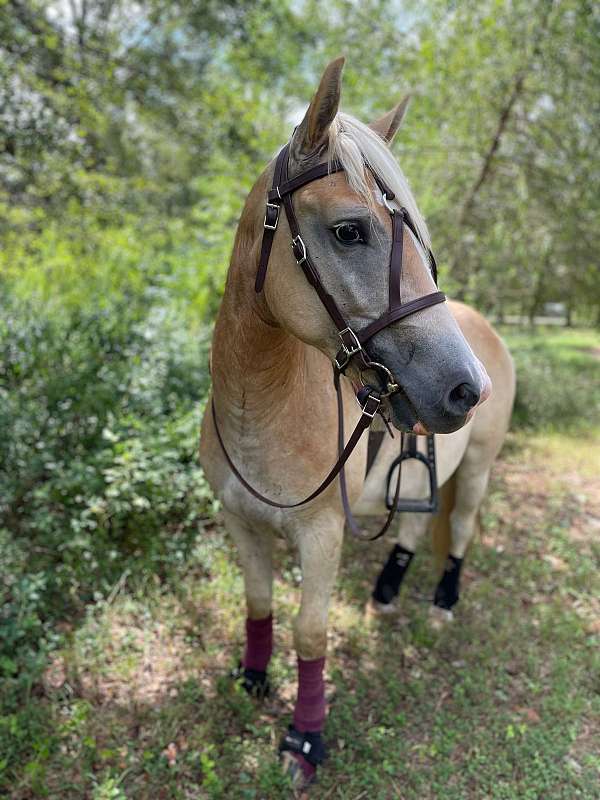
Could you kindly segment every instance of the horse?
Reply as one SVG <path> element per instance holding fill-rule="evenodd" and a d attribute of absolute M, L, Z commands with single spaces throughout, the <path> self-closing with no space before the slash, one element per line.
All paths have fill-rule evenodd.
<path fill-rule="evenodd" d="M 369 126 L 339 110 L 344 59 L 338 58 L 327 66 L 305 116 L 287 144 L 261 174 L 247 198 L 237 230 L 223 296 L 215 324 L 210 359 L 212 386 L 201 428 L 200 459 L 209 484 L 220 501 L 225 527 L 237 546 L 244 579 L 247 617 L 245 648 L 238 675 L 246 691 L 260 698 L 270 690 L 267 671 L 272 649 L 272 550 L 275 536 L 283 536 L 298 551 L 302 577 L 301 603 L 293 627 L 299 681 L 292 722 L 279 747 L 282 759 L 297 788 L 312 781 L 326 754 L 322 733 L 326 717 L 324 685 L 328 609 L 338 570 L 347 510 L 367 516 L 381 513 L 385 475 L 398 449 L 390 436 L 383 444 L 366 479 L 367 437 L 362 435 L 373 423 L 416 435 L 435 434 L 438 453 L 437 484 L 452 484 L 453 505 L 444 508 L 450 533 L 449 565 L 440 581 L 433 605 L 448 615 L 458 596 L 460 566 L 473 532 L 491 468 L 506 433 L 514 394 L 514 369 L 506 348 L 482 316 L 468 306 L 447 301 L 437 288 L 428 230 L 390 146 L 405 113 L 406 99 Z M 376 583 L 372 601 L 377 608 L 392 607 L 419 539 L 428 527 L 426 514 L 404 514 L 397 544 Z M 406 463 L 395 492 L 416 495 L 423 489 L 423 468 Z M 340 432 L 342 423 L 354 429 L 347 444 Z"/>

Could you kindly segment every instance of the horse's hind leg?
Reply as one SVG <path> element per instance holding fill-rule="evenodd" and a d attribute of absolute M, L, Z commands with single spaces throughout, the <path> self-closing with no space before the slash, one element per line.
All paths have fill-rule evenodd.
<path fill-rule="evenodd" d="M 246 626 L 246 641 L 244 654 L 241 665 L 242 669 L 243 686 L 251 695 L 263 696 L 268 690 L 267 668 L 272 652 L 272 556 L 273 538 L 270 533 L 258 533 L 252 530 L 238 517 L 230 513 L 224 512 L 226 526 L 237 546 L 244 578 L 247 611 Z"/>
<path fill-rule="evenodd" d="M 459 599 L 460 591 L 460 576 L 466 550 L 475 533 L 478 511 L 485 495 L 490 473 L 490 462 L 483 448 L 472 444 L 467 450 L 456 474 L 455 498 L 454 507 L 450 514 L 450 549 L 441 578 L 437 586 L 434 598 L 434 606 L 445 611 L 449 618 L 452 609 Z"/>
<path fill-rule="evenodd" d="M 394 610 L 393 602 L 399 593 L 402 583 L 410 565 L 417 546 L 428 526 L 429 522 L 428 515 L 418 513 L 416 514 L 404 514 L 400 527 L 398 540 L 390 552 L 387 560 L 376 581 L 372 595 L 376 610 L 384 612 Z"/>

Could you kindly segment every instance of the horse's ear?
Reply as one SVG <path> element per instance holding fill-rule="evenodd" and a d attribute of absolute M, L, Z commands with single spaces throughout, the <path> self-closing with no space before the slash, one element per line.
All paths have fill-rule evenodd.
<path fill-rule="evenodd" d="M 292 138 L 291 151 L 292 158 L 296 161 L 301 161 L 317 151 L 327 142 L 329 128 L 338 110 L 341 91 L 341 81 L 345 58 L 339 57 L 328 64 L 321 78 L 318 88 L 302 121 L 296 130 Z"/>
<path fill-rule="evenodd" d="M 393 141 L 394 137 L 401 125 L 411 99 L 410 94 L 405 96 L 401 102 L 391 110 L 378 119 L 368 125 L 373 130 L 385 141 L 389 144 Z"/>

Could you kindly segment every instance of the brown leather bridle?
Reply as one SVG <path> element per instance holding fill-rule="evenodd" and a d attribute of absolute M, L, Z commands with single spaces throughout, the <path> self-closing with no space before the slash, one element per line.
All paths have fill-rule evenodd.
<path fill-rule="evenodd" d="M 294 192 L 314 181 L 343 170 L 339 162 L 319 164 L 289 179 L 288 170 L 290 142 L 280 152 L 276 160 L 272 186 L 267 196 L 261 248 L 255 286 L 257 294 L 263 290 L 272 246 L 283 206 L 292 236 L 292 248 L 295 258 L 335 325 L 341 342 L 341 347 L 334 359 L 334 382 L 337 394 L 339 458 L 319 486 L 304 499 L 293 503 L 282 503 L 267 498 L 248 483 L 234 464 L 226 448 L 219 429 L 213 394 L 212 415 L 219 444 L 232 471 L 239 481 L 255 498 L 275 508 L 288 509 L 299 507 L 318 497 L 339 474 L 344 508 L 347 520 L 354 533 L 358 531 L 350 510 L 345 483 L 344 466 L 364 432 L 372 423 L 377 413 L 381 413 L 381 400 L 401 390 L 401 386 L 386 365 L 371 360 L 365 348 L 368 341 L 383 329 L 419 311 L 445 301 L 446 297 L 440 290 L 402 304 L 401 296 L 404 226 L 409 228 L 428 254 L 433 278 L 437 286 L 437 267 L 432 253 L 422 242 L 417 229 L 405 208 L 396 209 L 391 204 L 396 197 L 379 174 L 367 165 L 383 196 L 383 201 L 392 218 L 392 241 L 389 270 L 389 308 L 377 319 L 356 331 L 348 324 L 333 297 L 325 288 L 302 237 L 292 198 Z M 343 412 L 340 377 L 353 359 L 359 359 L 361 379 L 364 372 L 371 370 L 383 377 L 384 389 L 379 391 L 367 384 L 356 393 L 362 414 L 348 442 L 344 447 Z M 372 540 L 386 533 L 398 508 L 400 481 L 400 460 L 393 502 L 384 527 Z"/>

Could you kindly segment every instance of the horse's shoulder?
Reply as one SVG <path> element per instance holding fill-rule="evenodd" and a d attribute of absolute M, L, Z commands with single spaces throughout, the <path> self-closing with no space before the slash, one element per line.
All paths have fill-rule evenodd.
<path fill-rule="evenodd" d="M 449 299 L 448 303 L 450 310 L 466 338 L 467 338 L 472 345 L 474 340 L 489 346 L 497 346 L 504 347 L 501 338 L 493 327 L 485 317 L 481 313 L 471 306 L 459 301 Z"/>

